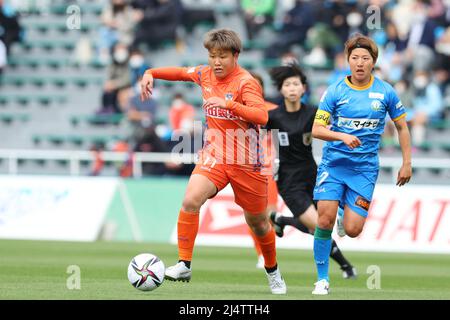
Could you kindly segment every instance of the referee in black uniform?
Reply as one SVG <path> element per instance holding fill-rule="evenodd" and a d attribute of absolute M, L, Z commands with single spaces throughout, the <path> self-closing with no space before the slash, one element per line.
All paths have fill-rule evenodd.
<path fill-rule="evenodd" d="M 269 111 L 269 119 L 265 129 L 272 130 L 274 141 L 278 142 L 278 153 L 279 165 L 277 176 L 277 185 L 279 193 L 294 217 L 285 217 L 273 211 L 270 216 L 278 236 L 282 237 L 284 225 L 291 225 L 303 232 L 313 234 L 317 223 L 318 215 L 313 198 L 313 191 L 316 180 L 317 167 L 312 152 L 312 138 L 311 131 L 317 108 L 305 104 L 301 102 L 307 84 L 305 75 L 296 64 L 273 68 L 270 72 L 271 78 L 284 98 L 276 109 Z M 342 254 L 333 239 L 330 257 L 336 261 L 342 269 L 344 278 L 356 278 L 356 270 Z"/>

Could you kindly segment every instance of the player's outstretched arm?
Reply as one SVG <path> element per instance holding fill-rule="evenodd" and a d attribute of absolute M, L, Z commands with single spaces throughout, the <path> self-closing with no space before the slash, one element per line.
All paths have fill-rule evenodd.
<path fill-rule="evenodd" d="M 141 81 L 141 99 L 142 101 L 149 98 L 151 96 L 153 88 L 153 78 L 160 79 L 171 81 L 186 81 L 195 82 L 195 68 L 175 67 L 165 67 L 161 68 L 154 68 L 146 70 Z"/>
<path fill-rule="evenodd" d="M 410 181 L 412 174 L 411 149 L 411 144 L 409 131 L 405 117 L 404 117 L 394 122 L 398 133 L 398 137 L 402 153 L 403 162 L 401 167 L 398 173 L 397 181 L 396 185 L 402 186 Z"/>

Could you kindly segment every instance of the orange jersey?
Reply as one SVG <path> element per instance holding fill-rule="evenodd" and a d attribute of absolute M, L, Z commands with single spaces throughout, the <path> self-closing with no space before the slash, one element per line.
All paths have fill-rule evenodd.
<path fill-rule="evenodd" d="M 220 97 L 226 101 L 226 108 L 212 107 L 203 107 L 206 120 L 205 142 L 198 161 L 212 167 L 215 163 L 222 164 L 236 165 L 242 168 L 259 172 L 263 164 L 263 158 L 260 134 L 260 126 L 267 124 L 268 114 L 262 94 L 262 89 L 257 80 L 252 77 L 249 72 L 239 66 L 223 79 L 216 78 L 211 67 L 204 65 L 194 67 L 171 67 L 150 69 L 146 71 L 151 73 L 154 78 L 169 80 L 191 81 L 197 83 L 202 89 L 203 102 L 212 97 Z"/>

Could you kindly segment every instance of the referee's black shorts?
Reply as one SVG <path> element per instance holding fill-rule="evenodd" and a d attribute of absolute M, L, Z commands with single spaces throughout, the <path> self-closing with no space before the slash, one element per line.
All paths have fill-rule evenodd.
<path fill-rule="evenodd" d="M 313 192 L 316 180 L 317 170 L 316 163 L 307 166 L 287 167 L 279 166 L 277 185 L 279 193 L 290 210 L 296 218 L 305 212 L 309 208 L 311 204 L 314 204 L 313 197 Z"/>

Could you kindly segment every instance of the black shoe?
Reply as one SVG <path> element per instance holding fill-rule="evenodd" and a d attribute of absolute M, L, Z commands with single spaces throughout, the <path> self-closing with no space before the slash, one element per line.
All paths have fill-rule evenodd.
<path fill-rule="evenodd" d="M 341 269 L 343 272 L 343 278 L 346 279 L 355 279 L 357 278 L 357 274 L 356 269 L 352 266 L 350 265 L 343 268 L 342 266 Z"/>
<path fill-rule="evenodd" d="M 270 220 L 272 221 L 275 232 L 278 237 L 283 237 L 284 233 L 284 225 L 281 225 L 276 222 L 277 214 L 277 212 L 271 212 L 270 215 Z"/>

